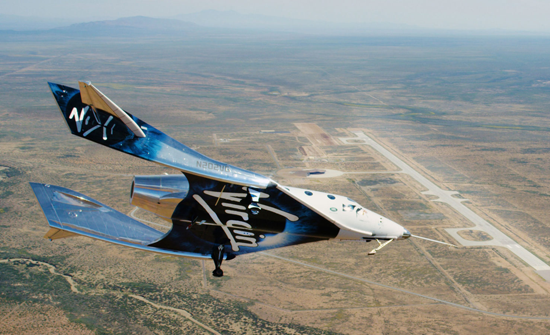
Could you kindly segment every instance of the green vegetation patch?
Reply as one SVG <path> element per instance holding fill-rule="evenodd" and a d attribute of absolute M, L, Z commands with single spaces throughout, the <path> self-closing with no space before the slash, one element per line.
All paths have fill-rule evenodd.
<path fill-rule="evenodd" d="M 222 301 L 204 292 L 174 290 L 170 288 L 146 282 L 125 282 L 113 285 L 104 285 L 102 290 L 86 286 L 86 282 L 78 281 L 80 294 L 72 291 L 66 279 L 60 275 L 50 273 L 49 268 L 44 265 L 13 260 L 7 263 L 0 263 L 0 300 L 16 303 L 29 302 L 56 306 L 63 310 L 71 322 L 80 323 L 99 334 L 114 334 L 143 333 L 145 330 L 165 334 L 202 334 L 205 330 L 174 311 L 156 307 L 133 297 L 129 294 L 141 296 L 156 304 L 173 308 L 179 308 L 192 314 L 193 318 L 224 334 L 239 334 L 247 332 L 258 334 L 294 334 L 298 333 L 317 334 L 333 334 L 331 332 L 294 324 L 267 322 L 248 310 L 254 302 Z M 27 251 L 17 251 L 12 254 L 28 255 Z"/>
<path fill-rule="evenodd" d="M 357 182 L 358 185 L 363 186 L 368 186 L 385 185 L 389 185 L 393 184 L 398 183 L 398 181 L 392 178 L 379 178 L 377 179 L 362 179 L 358 181 Z"/>

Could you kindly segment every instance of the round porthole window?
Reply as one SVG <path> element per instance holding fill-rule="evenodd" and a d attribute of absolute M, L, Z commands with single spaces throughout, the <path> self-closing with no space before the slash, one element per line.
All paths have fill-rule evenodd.
<path fill-rule="evenodd" d="M 335 196 L 331 195 L 327 195 L 328 198 L 332 200 L 335 200 Z"/>
<path fill-rule="evenodd" d="M 336 212 L 337 210 L 337 208 L 333 207 L 332 207 L 329 209 L 333 212 Z"/>
<path fill-rule="evenodd" d="M 309 191 L 305 191 L 305 194 L 309 196 L 312 196 L 313 194 L 313 193 Z"/>

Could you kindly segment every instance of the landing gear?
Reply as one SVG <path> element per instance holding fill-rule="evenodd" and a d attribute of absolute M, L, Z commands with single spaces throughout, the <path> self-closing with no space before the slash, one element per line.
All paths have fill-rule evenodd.
<path fill-rule="evenodd" d="M 222 245 L 217 246 L 219 247 L 214 247 L 212 253 L 212 258 L 214 262 L 216 268 L 213 272 L 213 276 L 216 277 L 222 277 L 223 275 L 223 270 L 221 269 L 221 265 L 223 260 L 224 254 L 224 246 Z"/>
<path fill-rule="evenodd" d="M 213 276 L 218 277 L 222 277 L 223 275 L 223 270 L 220 268 L 216 268 L 213 272 Z"/>
<path fill-rule="evenodd" d="M 381 243 L 377 238 L 376 240 L 379 245 L 378 247 L 372 250 L 368 253 L 369 257 L 371 255 L 375 255 L 378 250 L 380 250 L 394 240 L 392 239 L 391 239 L 383 243 Z"/>

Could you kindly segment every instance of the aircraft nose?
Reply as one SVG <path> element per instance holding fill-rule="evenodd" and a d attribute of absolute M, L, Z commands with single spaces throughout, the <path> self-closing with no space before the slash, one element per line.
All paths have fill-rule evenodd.
<path fill-rule="evenodd" d="M 411 234 L 407 229 L 403 228 L 404 232 L 402 234 L 402 239 L 407 239 L 412 236 L 411 235 Z"/>

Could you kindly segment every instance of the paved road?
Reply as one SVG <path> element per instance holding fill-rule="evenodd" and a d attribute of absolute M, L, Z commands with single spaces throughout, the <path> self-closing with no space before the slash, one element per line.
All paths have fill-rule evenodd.
<path fill-rule="evenodd" d="M 268 144 L 266 147 L 270 155 L 274 161 L 276 165 L 278 170 L 282 169 L 283 168 L 280 163 L 272 147 Z"/>
<path fill-rule="evenodd" d="M 339 138 L 343 143 L 350 144 L 365 144 L 369 145 L 383 155 L 402 170 L 401 173 L 405 173 L 409 175 L 429 190 L 421 193 L 431 195 L 439 197 L 435 201 L 442 202 L 447 204 L 469 220 L 476 226 L 472 228 L 458 228 L 446 229 L 447 232 L 460 243 L 465 246 L 502 246 L 507 248 L 536 270 L 546 281 L 550 282 L 550 267 L 536 256 L 527 250 L 477 214 L 461 203 L 464 199 L 459 199 L 452 196 L 459 193 L 455 191 L 445 191 L 426 178 L 407 164 L 361 131 L 353 131 L 357 138 Z M 456 233 L 461 230 L 470 230 L 472 229 L 484 231 L 493 237 L 493 240 L 487 241 L 467 241 Z M 358 138 L 362 139 L 364 143 L 357 143 Z M 355 140 L 352 142 L 347 142 L 351 140 Z"/>

